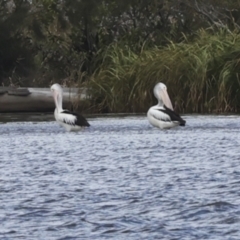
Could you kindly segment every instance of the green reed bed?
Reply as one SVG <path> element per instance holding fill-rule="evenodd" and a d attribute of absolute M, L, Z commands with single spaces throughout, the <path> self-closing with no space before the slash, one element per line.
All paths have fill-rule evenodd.
<path fill-rule="evenodd" d="M 174 105 L 176 101 L 181 112 L 195 112 L 199 113 L 216 112 L 235 112 L 239 110 L 240 102 L 239 90 L 240 86 L 239 76 L 240 70 L 240 35 L 234 32 L 222 31 L 215 33 L 209 33 L 204 30 L 200 30 L 196 35 L 195 40 L 190 41 L 185 37 L 184 41 L 180 43 L 176 43 L 170 42 L 168 46 L 163 47 L 145 48 L 138 51 L 126 46 L 114 44 L 110 46 L 102 53 L 98 57 L 102 59 L 102 62 L 89 80 L 89 85 L 93 99 L 93 105 L 95 105 L 98 111 L 121 112 L 146 112 L 149 107 L 156 103 L 152 90 L 154 86 L 157 82 L 163 82 L 167 85 L 169 94 Z"/>

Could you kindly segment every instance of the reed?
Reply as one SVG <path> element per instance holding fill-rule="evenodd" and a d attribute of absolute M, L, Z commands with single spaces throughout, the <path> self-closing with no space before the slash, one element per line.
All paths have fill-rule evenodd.
<path fill-rule="evenodd" d="M 240 34 L 223 30 L 215 33 L 205 30 L 199 30 L 194 39 L 190 41 L 184 35 L 184 40 L 180 43 L 169 42 L 168 46 L 162 47 L 157 46 L 149 48 L 145 46 L 142 48 L 134 49 L 122 44 L 114 44 L 110 46 L 104 51 L 99 53 L 98 60 L 101 59 L 101 63 L 89 79 L 88 86 L 93 97 L 92 103 L 97 111 L 120 112 L 146 112 L 149 107 L 156 103 L 152 91 L 155 84 L 160 81 L 165 83 L 168 87 L 169 94 L 174 104 L 176 101 L 181 112 L 203 113 L 214 112 L 235 112 L 239 111 L 240 101 L 239 89 L 240 59 Z"/>

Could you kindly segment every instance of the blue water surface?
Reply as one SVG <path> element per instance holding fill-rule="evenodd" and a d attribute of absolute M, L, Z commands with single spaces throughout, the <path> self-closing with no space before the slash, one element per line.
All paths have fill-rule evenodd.
<path fill-rule="evenodd" d="M 84 239 L 172 239 L 194 240 L 207 239 L 216 240 L 240 240 L 240 116 L 202 116 L 188 115 L 184 117 L 188 125 L 168 130 L 160 130 L 150 126 L 145 116 L 105 117 L 89 118 L 91 127 L 77 133 L 67 132 L 51 119 L 40 121 L 38 116 L 28 121 L 12 121 L 0 120 L 0 224 L 0 239 L 20 239 L 29 240 L 40 239 L 53 240 Z"/>

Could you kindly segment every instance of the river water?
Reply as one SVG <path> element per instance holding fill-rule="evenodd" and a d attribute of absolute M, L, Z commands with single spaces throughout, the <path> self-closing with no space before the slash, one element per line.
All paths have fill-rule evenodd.
<path fill-rule="evenodd" d="M 0 239 L 49 240 L 88 239 L 173 239 L 183 239 L 240 240 L 240 116 L 200 116 L 188 115 L 183 117 L 188 121 L 186 126 L 168 130 L 159 130 L 150 126 L 145 116 L 105 117 L 88 118 L 92 127 L 77 133 L 67 133 L 53 120 L 52 116 L 41 119 L 41 115 L 22 120 L 4 115 L 0 119 L 0 227 Z"/>

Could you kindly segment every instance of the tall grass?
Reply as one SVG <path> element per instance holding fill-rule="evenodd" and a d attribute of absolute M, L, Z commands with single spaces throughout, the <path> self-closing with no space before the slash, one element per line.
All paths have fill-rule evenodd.
<path fill-rule="evenodd" d="M 114 44 L 110 46 L 102 53 L 99 56 L 103 61 L 90 78 L 89 85 L 93 99 L 93 104 L 99 112 L 106 110 L 110 112 L 146 112 L 149 107 L 156 103 L 152 93 L 152 89 L 157 82 L 163 82 L 167 85 L 169 94 L 173 102 L 177 102 L 179 107 L 182 112 L 195 112 L 199 113 L 214 112 L 234 112 L 239 111 L 240 101 L 240 81 L 239 77 L 240 71 L 240 35 L 234 32 L 220 31 L 214 34 L 204 30 L 200 30 L 196 35 L 195 40 L 190 41 L 185 37 L 184 41 L 176 44 L 171 41 L 167 47 L 156 47 L 149 49 L 145 47 L 139 51 L 135 51 L 126 46 Z"/>

